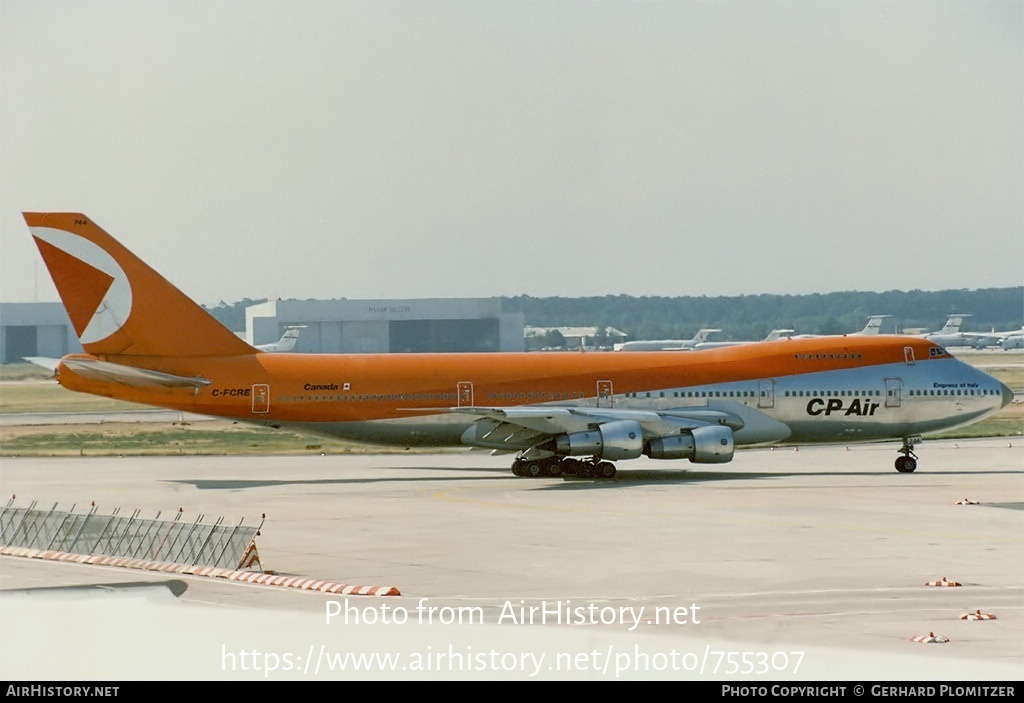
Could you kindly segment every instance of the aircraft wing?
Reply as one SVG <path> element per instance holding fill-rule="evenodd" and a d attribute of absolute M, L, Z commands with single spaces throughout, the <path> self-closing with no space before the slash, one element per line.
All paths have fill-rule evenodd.
<path fill-rule="evenodd" d="M 152 387 L 177 388 L 199 388 L 211 384 L 210 380 L 198 377 L 193 378 L 176 376 L 171 374 L 88 358 L 64 358 L 61 364 L 80 376 L 97 380 L 118 383 L 127 386 L 143 388 Z"/>
<path fill-rule="evenodd" d="M 628 420 L 638 422 L 646 436 L 657 437 L 678 433 L 682 430 L 711 425 L 726 425 L 736 430 L 744 426 L 744 421 L 734 414 L 703 408 L 679 408 L 660 411 L 591 407 L 587 408 L 530 406 L 508 407 L 487 407 L 471 406 L 451 408 L 451 412 L 478 416 L 478 420 L 463 434 L 463 441 L 470 445 L 507 451 L 529 448 L 549 437 L 560 434 L 586 431 L 604 423 Z"/>
<path fill-rule="evenodd" d="M 981 347 L 986 346 L 994 346 L 999 344 L 1007 336 L 1006 333 L 999 333 L 995 332 L 989 333 L 965 332 L 959 332 L 960 336 L 972 343 L 975 346 Z"/>

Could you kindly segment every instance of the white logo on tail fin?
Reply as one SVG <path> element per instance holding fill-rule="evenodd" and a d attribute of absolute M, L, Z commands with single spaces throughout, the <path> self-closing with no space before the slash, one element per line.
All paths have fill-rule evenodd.
<path fill-rule="evenodd" d="M 959 333 L 963 318 L 970 315 L 964 314 L 959 315 L 953 314 L 948 316 L 946 323 L 939 333 L 942 334 L 955 334 Z"/>
<path fill-rule="evenodd" d="M 104 340 L 118 331 L 127 320 L 132 308 L 132 290 L 126 274 L 114 258 L 102 248 L 87 239 L 63 230 L 45 227 L 33 227 L 29 229 L 35 237 L 107 275 L 112 279 L 106 291 L 79 335 L 82 345 Z"/>
<path fill-rule="evenodd" d="M 864 329 L 859 333 L 862 335 L 870 335 L 879 334 L 884 321 L 892 315 L 871 315 Z"/>

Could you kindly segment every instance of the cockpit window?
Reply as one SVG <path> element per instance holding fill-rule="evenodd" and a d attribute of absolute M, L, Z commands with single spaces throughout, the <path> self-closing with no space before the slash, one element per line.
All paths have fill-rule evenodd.
<path fill-rule="evenodd" d="M 949 354 L 944 348 L 940 347 L 929 347 L 929 357 L 938 357 L 949 356 Z"/>

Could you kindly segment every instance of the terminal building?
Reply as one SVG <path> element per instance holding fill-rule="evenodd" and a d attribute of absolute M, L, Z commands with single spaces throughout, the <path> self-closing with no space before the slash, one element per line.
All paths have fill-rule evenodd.
<path fill-rule="evenodd" d="M 501 298 L 438 298 L 399 300 L 275 300 L 249 306 L 246 310 L 246 330 L 236 332 L 253 346 L 278 341 L 288 327 L 298 326 L 302 328 L 294 351 L 312 353 L 467 352 L 524 351 L 524 315 L 503 312 Z M 26 357 L 59 358 L 69 353 L 81 352 L 82 348 L 62 303 L 0 303 L 0 363 L 23 363 Z M 187 347 L 188 331 L 182 330 L 182 346 Z"/>

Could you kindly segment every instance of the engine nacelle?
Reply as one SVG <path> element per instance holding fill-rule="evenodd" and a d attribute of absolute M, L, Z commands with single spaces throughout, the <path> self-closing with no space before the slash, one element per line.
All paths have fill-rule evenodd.
<path fill-rule="evenodd" d="M 565 434 L 555 437 L 555 452 L 560 455 L 579 456 L 592 456 L 599 459 L 614 460 L 639 458 L 643 452 L 643 435 L 641 426 L 635 421 L 624 420 L 601 424 L 594 430 Z"/>
<path fill-rule="evenodd" d="M 694 463 L 726 463 L 732 460 L 734 453 L 733 431 L 728 426 L 713 425 L 689 430 L 681 434 L 656 438 L 649 442 L 645 454 L 654 459 L 688 459 Z"/>

